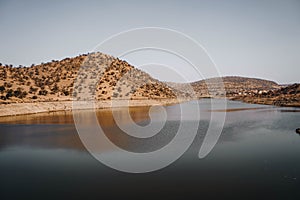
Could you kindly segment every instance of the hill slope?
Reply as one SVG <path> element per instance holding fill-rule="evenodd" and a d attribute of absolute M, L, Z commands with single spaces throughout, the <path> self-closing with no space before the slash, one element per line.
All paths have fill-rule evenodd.
<path fill-rule="evenodd" d="M 300 107 L 300 84 L 294 84 L 275 90 L 270 90 L 270 91 L 259 94 L 255 94 L 251 96 L 240 96 L 234 97 L 233 101 L 234 100 L 240 100 L 249 103 L 263 104 L 281 106 L 287 106 Z"/>
<path fill-rule="evenodd" d="M 182 91 L 188 91 L 189 87 L 193 89 L 196 95 L 191 95 L 198 98 L 209 97 L 231 97 L 243 95 L 249 95 L 256 94 L 273 90 L 279 89 L 281 86 L 276 83 L 277 82 L 261 79 L 244 77 L 234 76 L 228 76 L 224 77 L 219 77 L 206 79 L 190 83 L 180 83 L 168 82 L 168 85 L 175 89 Z"/>
<path fill-rule="evenodd" d="M 208 93 L 213 93 L 217 96 L 225 96 L 225 92 L 226 92 L 226 96 L 229 97 L 235 96 L 243 94 L 247 95 L 255 93 L 259 93 L 265 91 L 274 90 L 280 88 L 280 86 L 276 83 L 274 81 L 270 81 L 261 79 L 244 77 L 232 76 L 226 76 L 228 77 L 216 78 L 212 78 L 195 82 L 191 84 L 199 97 L 203 96 L 207 96 L 211 95 Z M 220 84 L 218 84 L 222 81 L 223 83 L 224 90 L 222 90 L 223 88 L 220 88 Z"/>
<path fill-rule="evenodd" d="M 250 103 L 254 103 L 271 104 L 285 106 L 299 105 L 299 85 L 289 86 L 285 88 L 272 81 L 260 79 L 234 76 L 230 76 L 219 78 L 212 78 L 195 82 L 189 84 L 175 83 L 164 83 L 153 78 L 148 74 L 132 66 L 126 62 L 108 55 L 100 53 L 90 53 L 71 58 L 67 58 L 60 61 L 53 61 L 27 67 L 14 67 L 0 64 L 0 104 L 43 102 L 58 102 L 74 100 L 83 100 L 87 99 L 98 100 L 124 99 L 145 100 L 166 100 L 179 98 L 186 99 L 208 97 L 227 97 L 233 100 L 241 100 Z M 195 94 L 191 91 L 191 87 L 194 90 Z"/>
<path fill-rule="evenodd" d="M 85 81 L 89 78 L 93 79 L 98 78 L 100 79 L 89 92 L 96 100 L 108 100 L 112 98 L 129 99 L 158 99 L 175 98 L 178 94 L 164 83 L 153 78 L 148 74 L 135 68 L 126 62 L 110 56 L 100 53 L 83 54 L 73 58 L 67 58 L 60 61 L 55 61 L 24 67 L 0 66 L 0 103 L 6 103 L 29 102 L 44 102 L 72 100 L 73 89 L 75 80 L 79 79 L 80 83 L 76 82 L 74 95 L 74 99 L 82 100 L 78 93 L 86 89 Z"/>

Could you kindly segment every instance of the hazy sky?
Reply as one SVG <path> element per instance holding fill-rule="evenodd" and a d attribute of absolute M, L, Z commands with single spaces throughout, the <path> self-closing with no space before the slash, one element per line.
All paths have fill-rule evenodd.
<path fill-rule="evenodd" d="M 0 62 L 4 64 L 25 65 L 36 64 L 54 59 L 62 59 L 91 51 L 97 44 L 112 35 L 128 29 L 148 26 L 163 27 L 177 30 L 191 36 L 204 46 L 217 65 L 222 75 L 238 75 L 270 79 L 282 83 L 300 82 L 300 0 L 263 0 L 227 1 L 223 0 L 217 1 L 212 0 L 202 1 L 111 1 L 51 1 L 47 2 L 41 1 L 16 1 L 12 0 L 6 1 L 0 0 Z"/>

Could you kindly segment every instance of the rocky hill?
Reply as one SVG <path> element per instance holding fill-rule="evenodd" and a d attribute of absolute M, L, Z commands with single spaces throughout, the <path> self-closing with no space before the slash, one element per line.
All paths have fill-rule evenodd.
<path fill-rule="evenodd" d="M 99 53 L 90 53 L 71 58 L 67 58 L 60 61 L 53 61 L 27 67 L 20 66 L 16 67 L 9 65 L 0 65 L 0 103 L 37 102 L 67 101 L 73 99 L 78 100 L 82 100 L 83 92 L 86 91 L 88 96 L 92 96 L 95 100 L 108 100 L 112 98 L 129 99 L 159 99 L 174 98 L 178 95 L 188 96 L 188 94 L 184 94 L 153 78 L 148 74 L 135 68 L 126 62 L 114 57 Z"/>
<path fill-rule="evenodd" d="M 276 82 L 272 81 L 254 78 L 243 77 L 235 76 L 228 76 L 224 77 L 211 78 L 202 80 L 190 83 L 175 83 L 169 82 L 168 85 L 179 90 L 184 91 L 188 91 L 189 87 L 193 89 L 196 97 L 198 98 L 209 97 L 225 97 L 246 96 L 255 94 L 259 94 L 274 90 L 281 88 Z"/>
<path fill-rule="evenodd" d="M 230 76 L 219 78 L 212 78 L 187 84 L 179 83 L 165 83 L 153 78 L 148 74 L 132 66 L 127 62 L 102 53 L 90 53 L 71 58 L 66 58 L 60 61 L 53 60 L 50 62 L 37 65 L 33 65 L 29 67 L 5 65 L 0 64 L 0 104 L 43 102 L 58 102 L 74 100 L 84 100 L 88 99 L 93 100 L 104 101 L 114 99 L 153 100 L 158 100 L 203 98 L 204 97 L 227 97 L 233 100 L 239 100 L 251 103 L 259 103 L 286 106 L 299 106 L 299 84 L 283 87 L 272 81 L 254 78 L 250 78 L 234 76 Z"/>
<path fill-rule="evenodd" d="M 225 77 L 217 78 L 212 78 L 191 83 L 192 86 L 199 97 L 204 96 L 225 96 L 230 97 L 242 95 L 248 95 L 265 92 L 270 90 L 274 90 L 280 88 L 280 87 L 276 82 L 261 79 L 244 77 L 232 76 Z"/>
<path fill-rule="evenodd" d="M 270 91 L 259 94 L 255 94 L 250 96 L 238 96 L 233 98 L 233 100 L 240 100 L 249 103 L 263 104 L 281 106 L 285 106 L 300 107 L 300 84 L 295 84 L 287 86 L 286 86 L 276 90 L 270 90 Z"/>

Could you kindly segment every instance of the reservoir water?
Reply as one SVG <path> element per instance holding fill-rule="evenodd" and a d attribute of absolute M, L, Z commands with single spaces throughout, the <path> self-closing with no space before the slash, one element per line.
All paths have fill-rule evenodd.
<path fill-rule="evenodd" d="M 136 198 L 145 199 L 170 198 L 174 199 L 205 198 L 235 199 L 239 198 L 274 199 L 300 199 L 300 137 L 294 130 L 300 127 L 300 109 L 247 104 L 238 102 L 228 101 L 227 110 L 210 110 L 210 99 L 199 100 L 199 105 L 192 101 L 184 104 L 192 109 L 200 105 L 202 118 L 199 122 L 199 130 L 193 143 L 185 153 L 180 158 L 170 165 L 160 170 L 148 173 L 134 174 L 120 172 L 110 168 L 99 162 L 86 150 L 79 137 L 73 121 L 72 112 L 61 112 L 0 118 L 0 199 L 67 199 Z M 125 134 L 116 126 L 110 110 L 97 110 L 97 116 L 99 121 L 109 139 L 120 147 L 135 152 L 150 152 L 167 144 L 174 136 L 176 127 L 181 116 L 179 105 L 165 106 L 169 118 L 166 124 L 157 137 L 141 142 Z M 226 112 L 226 122 L 216 146 L 204 159 L 198 159 L 198 153 L 209 124 L 209 117 L 212 112 Z M 141 126 L 147 125 L 149 121 L 149 108 L 144 107 L 130 109 L 131 118 Z M 193 122 L 193 117 L 185 115 L 185 120 Z M 126 111 L 119 109 L 120 117 Z M 159 119 L 160 111 L 154 114 Z M 122 122 L 127 123 L 125 117 Z"/>

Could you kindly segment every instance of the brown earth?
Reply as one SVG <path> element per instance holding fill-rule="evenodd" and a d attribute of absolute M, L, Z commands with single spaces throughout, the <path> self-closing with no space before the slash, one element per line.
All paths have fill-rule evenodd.
<path fill-rule="evenodd" d="M 177 83 L 165 83 L 153 78 L 148 74 L 134 67 L 127 62 L 102 53 L 97 52 L 82 55 L 72 58 L 66 58 L 60 61 L 53 60 L 50 62 L 28 67 L 7 65 L 0 64 L 0 106 L 1 116 L 13 114 L 31 113 L 70 109 L 72 100 L 80 102 L 88 100 L 99 102 L 97 108 L 111 107 L 112 100 L 136 100 L 129 105 L 133 106 L 136 105 L 165 104 L 207 97 L 218 98 L 226 97 L 233 100 L 238 100 L 250 103 L 266 104 L 282 106 L 299 106 L 299 84 L 287 87 L 283 87 L 272 81 L 262 79 L 233 76 L 218 78 L 212 78 L 187 84 Z"/>
<path fill-rule="evenodd" d="M 78 56 L 74 58 L 67 58 L 60 61 L 54 61 L 28 67 L 14 67 L 10 65 L 0 66 L 0 104 L 40 102 L 49 102 L 75 100 L 80 100 L 87 95 L 95 100 L 110 100 L 111 98 L 126 99 L 171 99 L 176 98 L 176 95 L 181 95 L 188 96 L 188 94 L 179 93 L 174 90 L 164 83 L 153 78 L 148 74 L 140 70 L 135 68 L 126 62 L 110 56 L 100 53 L 92 53 Z"/>
<path fill-rule="evenodd" d="M 271 90 L 267 92 L 265 92 L 261 94 L 255 94 L 251 96 L 238 96 L 231 99 L 233 100 L 239 100 L 247 103 L 262 104 L 280 106 L 296 107 L 300 107 L 300 84 L 294 84 L 275 90 Z"/>
<path fill-rule="evenodd" d="M 287 86 L 282 86 L 273 81 L 266 80 L 262 79 L 243 77 L 233 76 L 226 76 L 228 77 L 213 78 L 199 81 L 187 84 L 177 83 L 168 83 L 173 87 L 185 91 L 189 84 L 193 89 L 197 98 L 203 98 L 207 97 L 212 98 L 222 98 L 226 97 L 231 100 L 244 101 L 242 102 L 257 104 L 275 105 L 278 106 L 287 106 L 300 107 L 299 84 L 295 84 Z"/>

